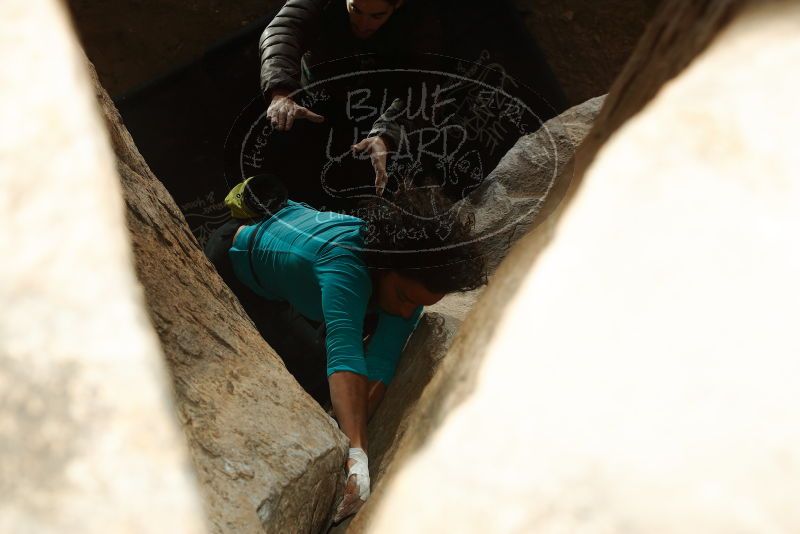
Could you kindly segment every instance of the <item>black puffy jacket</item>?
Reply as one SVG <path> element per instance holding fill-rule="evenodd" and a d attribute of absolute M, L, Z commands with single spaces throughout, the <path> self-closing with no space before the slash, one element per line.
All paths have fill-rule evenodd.
<path fill-rule="evenodd" d="M 262 34 L 260 41 L 261 69 L 261 90 L 269 103 L 273 89 L 283 89 L 292 92 L 321 79 L 331 78 L 338 75 L 389 67 L 420 68 L 432 65 L 421 65 L 419 61 L 432 61 L 421 56 L 427 52 L 440 53 L 442 48 L 442 31 L 438 14 L 428 1 L 418 2 L 407 0 L 371 38 L 364 40 L 357 39 L 351 32 L 345 0 L 288 0 Z M 412 128 L 406 121 L 391 118 L 393 112 L 402 108 L 401 102 L 396 102 L 375 122 L 369 136 L 382 135 L 392 145 L 398 145 L 401 123 L 407 130 Z M 353 87 L 362 87 L 374 82 L 374 78 L 354 78 L 349 81 Z"/>
<path fill-rule="evenodd" d="M 407 0 L 374 36 L 365 40 L 356 39 L 351 32 L 345 0 L 288 0 L 263 32 L 260 41 L 261 71 L 261 88 L 266 97 L 277 88 L 295 91 L 310 82 L 311 71 L 320 66 L 330 64 L 324 71 L 328 75 L 342 74 L 336 72 L 336 59 L 362 57 L 364 64 L 360 67 L 371 68 L 381 58 L 409 57 L 428 52 L 440 53 L 441 49 L 441 26 L 437 13 L 429 7 L 429 2 Z M 353 61 L 341 63 L 342 68 L 353 69 Z"/>
<path fill-rule="evenodd" d="M 323 13 L 330 0 L 288 0 L 284 6 L 265 29 L 260 38 L 261 74 L 261 89 L 269 100 L 269 93 L 276 89 L 284 89 L 294 91 L 301 88 L 301 58 L 311 45 L 319 36 L 323 21 Z"/>

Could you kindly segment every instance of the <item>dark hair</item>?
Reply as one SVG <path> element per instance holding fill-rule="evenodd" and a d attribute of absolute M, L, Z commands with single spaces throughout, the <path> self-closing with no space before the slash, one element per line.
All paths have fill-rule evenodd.
<path fill-rule="evenodd" d="M 486 262 L 481 249 L 473 237 L 474 215 L 469 204 L 465 202 L 452 203 L 436 188 L 402 189 L 390 198 L 374 198 L 360 205 L 357 215 L 365 221 L 363 257 L 369 268 L 393 270 L 404 276 L 422 283 L 429 291 L 443 294 L 472 290 L 484 285 L 487 279 Z"/>

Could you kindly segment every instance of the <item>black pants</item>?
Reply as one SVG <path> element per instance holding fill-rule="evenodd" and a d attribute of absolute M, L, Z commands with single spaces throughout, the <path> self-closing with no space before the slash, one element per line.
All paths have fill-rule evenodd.
<path fill-rule="evenodd" d="M 237 297 L 245 310 L 263 337 L 278 354 L 284 362 L 288 370 L 306 391 L 326 409 L 330 404 L 330 398 L 326 372 L 326 352 L 323 326 L 315 324 L 301 315 L 287 302 L 271 301 L 259 296 L 237 279 L 228 255 L 235 233 L 244 222 L 233 219 L 224 224 L 212 233 L 205 247 L 205 253 L 225 282 Z"/>

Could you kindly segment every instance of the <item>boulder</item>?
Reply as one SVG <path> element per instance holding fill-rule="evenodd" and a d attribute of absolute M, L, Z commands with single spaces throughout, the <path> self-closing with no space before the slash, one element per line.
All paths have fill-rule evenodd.
<path fill-rule="evenodd" d="M 93 95 L 83 55 L 75 39 L 62 3 L 51 0 L 4 0 L 0 5 L 0 209 L 2 213 L 0 284 L 0 406 L 0 532 L 19 533 L 153 534 L 206 533 L 205 521 L 185 442 L 175 414 L 169 378 L 157 336 L 147 318 L 143 292 L 136 278 L 113 153 Z"/>
<path fill-rule="evenodd" d="M 214 532 L 318 532 L 326 527 L 338 489 L 343 482 L 347 440 L 330 417 L 299 386 L 271 347 L 264 341 L 236 299 L 206 259 L 177 206 L 141 157 L 113 103 L 94 77 L 97 94 L 118 160 L 138 276 L 146 292 L 151 321 L 158 333 L 173 376 L 180 419 L 184 427 Z"/>
<path fill-rule="evenodd" d="M 486 287 L 482 287 L 472 291 L 461 293 L 454 293 L 446 296 L 436 304 L 425 308 L 426 314 L 434 313 L 450 317 L 459 321 L 463 321 Z"/>
<path fill-rule="evenodd" d="M 529 231 L 533 225 L 547 217 L 548 211 L 542 212 L 547 198 L 549 207 L 557 205 L 573 178 L 572 162 L 575 151 L 589 131 L 604 102 L 604 96 L 599 96 L 573 107 L 547 122 L 537 131 L 520 138 L 478 189 L 471 193 L 467 200 L 474 210 L 476 219 L 476 233 L 482 241 L 491 272 L 495 270 L 515 242 Z"/>
<path fill-rule="evenodd" d="M 587 142 L 577 158 L 584 163 L 561 210 L 518 242 L 459 331 L 444 362 L 418 404 L 420 413 L 436 384 L 441 384 L 429 417 L 431 437 L 390 482 L 367 530 L 374 532 L 683 532 L 795 532 L 800 530 L 800 511 L 795 501 L 800 489 L 800 396 L 797 392 L 800 346 L 794 320 L 800 313 L 800 162 L 795 145 L 800 75 L 792 66 L 800 62 L 800 4 L 787 0 L 722 2 L 666 0 L 608 99 L 594 129 L 606 143 Z M 463 370 L 444 377 L 455 360 Z"/>

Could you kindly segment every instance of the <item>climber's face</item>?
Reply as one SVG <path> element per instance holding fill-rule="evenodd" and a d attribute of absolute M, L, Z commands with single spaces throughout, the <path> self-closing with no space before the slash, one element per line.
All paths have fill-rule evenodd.
<path fill-rule="evenodd" d="M 347 7 L 351 28 L 355 36 L 360 39 L 367 39 L 373 35 L 376 31 L 382 27 L 402 4 L 404 0 L 399 0 L 394 4 L 386 0 L 346 0 Z"/>
<path fill-rule="evenodd" d="M 377 303 L 382 310 L 390 314 L 399 316 L 407 319 L 411 318 L 418 307 L 433 305 L 444 297 L 444 294 L 430 292 L 421 282 L 405 277 L 394 271 L 386 271 L 379 275 L 377 281 Z"/>

